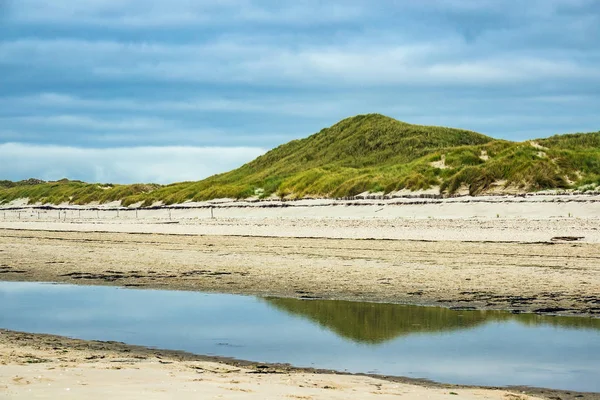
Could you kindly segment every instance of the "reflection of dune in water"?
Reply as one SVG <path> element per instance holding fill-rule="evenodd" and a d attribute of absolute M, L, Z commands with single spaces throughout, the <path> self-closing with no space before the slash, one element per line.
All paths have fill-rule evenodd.
<path fill-rule="evenodd" d="M 444 308 L 375 303 L 366 303 L 330 300 L 303 300 L 283 298 L 265 298 L 266 302 L 278 309 L 292 315 L 305 317 L 334 332 L 338 335 L 356 342 L 377 344 L 410 334 L 439 333 L 467 329 L 492 321 L 513 321 L 528 325 L 548 325 L 578 329 L 600 329 L 600 319 L 572 317 L 561 317 L 541 316 L 533 314 L 515 314 L 499 311 L 457 311 Z"/>

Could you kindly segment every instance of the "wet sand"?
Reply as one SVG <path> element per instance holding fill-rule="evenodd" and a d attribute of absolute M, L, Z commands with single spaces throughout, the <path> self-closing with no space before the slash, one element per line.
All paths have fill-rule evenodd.
<path fill-rule="evenodd" d="M 516 312 L 592 316 L 600 316 L 600 244 L 550 240 L 542 243 L 450 241 L 329 239 L 317 238 L 182 235 L 0 229 L 0 279 L 12 281 L 39 281 L 207 291 L 282 297 L 336 299 L 445 306 L 449 307 L 510 310 Z M 66 224 L 76 230 L 77 224 Z"/>
<path fill-rule="evenodd" d="M 90 400 L 111 398 L 128 399 L 194 399 L 198 398 L 257 399 L 394 399 L 400 397 L 410 399 L 444 399 L 453 398 L 487 400 L 581 399 L 598 400 L 600 396 L 596 394 L 527 388 L 493 389 L 439 384 L 402 378 L 341 374 L 328 371 L 292 368 L 284 365 L 269 365 L 199 356 L 173 351 L 158 350 L 112 342 L 84 341 L 49 335 L 31 334 L 0 330 L 0 398 L 17 399 L 56 398 L 85 398 Z"/>

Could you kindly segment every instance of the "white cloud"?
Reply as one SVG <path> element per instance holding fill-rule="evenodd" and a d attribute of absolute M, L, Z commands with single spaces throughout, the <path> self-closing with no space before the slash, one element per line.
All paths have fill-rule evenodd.
<path fill-rule="evenodd" d="M 0 142 L 28 142 L 120 147 L 130 145 L 230 145 L 271 146 L 310 133 L 350 115 L 377 111 L 410 122 L 459 126 L 495 134 L 511 134 L 516 128 L 538 132 L 544 129 L 571 130 L 597 125 L 600 50 L 593 39 L 600 33 L 595 0 L 529 0 L 525 6 L 521 0 L 442 0 L 418 1 L 316 0 L 282 1 L 270 0 L 230 0 L 208 1 L 184 0 L 0 0 L 0 18 L 11 27 L 0 41 L 0 88 Z M 554 127 L 552 118 L 560 116 L 573 120 Z M 529 126 L 516 127 L 520 115 Z"/>
<path fill-rule="evenodd" d="M 61 115 L 39 116 L 12 117 L 0 118 L 0 121 L 5 125 L 10 124 L 37 125 L 70 128 L 76 128 L 109 131 L 131 131 L 142 132 L 146 130 L 153 130 L 151 131 L 161 130 L 166 131 L 174 127 L 164 120 L 157 118 L 129 118 L 118 120 L 111 120 L 94 117 L 79 115 Z"/>
<path fill-rule="evenodd" d="M 92 128 L 137 129 L 136 125 L 146 123 L 149 130 L 164 129 L 177 130 L 175 121 L 169 121 L 154 117 L 135 118 L 131 124 L 129 119 L 110 122 L 105 119 L 98 121 L 88 116 L 80 116 L 80 112 L 94 113 L 100 111 L 118 112 L 127 115 L 133 112 L 159 114 L 174 112 L 216 112 L 282 115 L 309 117 L 328 117 L 340 115 L 347 116 L 351 113 L 364 113 L 365 94 L 357 98 L 350 96 L 323 96 L 319 98 L 284 95 L 274 95 L 246 96 L 235 98 L 227 98 L 216 96 L 182 98 L 175 100 L 161 100 L 113 97 L 105 99 L 50 92 L 17 97 L 0 97 L 0 109 L 13 110 L 34 109 L 38 112 L 50 112 L 55 113 L 62 109 L 79 113 L 75 115 L 50 115 L 45 117 L 33 116 L 4 119 L 22 123 L 34 123 L 66 126 L 78 124 L 83 128 Z M 416 113 L 420 108 L 409 105 L 394 105 L 394 111 L 406 114 Z M 373 107 L 373 112 L 383 112 L 389 109 L 388 99 L 382 99 L 377 107 Z M 224 132 L 209 132 L 203 129 L 202 133 L 224 134 Z M 370 99 L 371 103 L 378 99 Z"/>
<path fill-rule="evenodd" d="M 26 39 L 0 42 L 0 60 L 10 65 L 46 65 L 58 74 L 71 74 L 75 76 L 87 76 L 97 79 L 147 80 L 214 83 L 258 83 L 271 86 L 298 86 L 309 85 L 328 86 L 385 85 L 416 84 L 428 86 L 441 85 L 449 86 L 535 82 L 551 79 L 600 79 L 600 70 L 586 65 L 568 52 L 539 55 L 516 51 L 500 52 L 491 56 L 472 47 L 457 37 L 431 42 L 405 44 L 392 42 L 386 37 L 381 37 L 381 44 L 371 45 L 359 38 L 350 38 L 336 45 L 272 43 L 267 39 L 251 40 L 239 36 L 204 43 L 184 44 L 74 40 L 57 39 L 53 40 Z"/>
<path fill-rule="evenodd" d="M 0 144 L 0 175 L 5 179 L 17 180 L 32 177 L 48 180 L 54 180 L 63 178 L 78 179 L 90 182 L 130 183 L 137 182 L 169 183 L 192 180 L 199 180 L 214 174 L 234 169 L 264 153 L 265 149 L 254 147 L 129 147 L 96 149 L 59 146 L 49 146 L 14 143 Z"/>

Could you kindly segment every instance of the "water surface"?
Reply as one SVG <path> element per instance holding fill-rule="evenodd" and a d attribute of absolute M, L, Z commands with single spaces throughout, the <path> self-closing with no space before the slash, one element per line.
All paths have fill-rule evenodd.
<path fill-rule="evenodd" d="M 120 288 L 12 282 L 0 282 L 0 328 L 39 333 L 48 333 L 90 340 L 111 340 L 140 345 L 263 362 L 289 363 L 298 366 L 424 378 L 449 383 L 502 386 L 523 385 L 582 391 L 600 391 L 600 319 L 511 314 L 497 311 L 455 311 L 443 308 L 337 301 L 282 299 L 193 292 L 124 289 Z"/>

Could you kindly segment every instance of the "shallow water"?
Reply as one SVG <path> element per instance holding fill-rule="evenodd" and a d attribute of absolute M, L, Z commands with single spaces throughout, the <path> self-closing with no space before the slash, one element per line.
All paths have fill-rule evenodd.
<path fill-rule="evenodd" d="M 600 392 L 600 319 L 522 315 L 493 311 L 455 311 L 442 308 L 336 301 L 263 298 L 236 295 L 152 290 L 137 290 L 107 287 L 11 282 L 0 282 L 0 328 L 22 331 L 54 334 L 90 340 L 111 340 L 140 345 L 263 362 L 289 363 L 298 366 L 424 378 L 449 383 L 502 386 L 523 385 L 572 390 Z"/>

